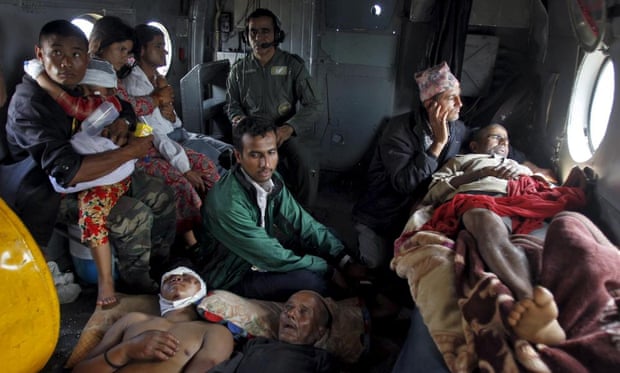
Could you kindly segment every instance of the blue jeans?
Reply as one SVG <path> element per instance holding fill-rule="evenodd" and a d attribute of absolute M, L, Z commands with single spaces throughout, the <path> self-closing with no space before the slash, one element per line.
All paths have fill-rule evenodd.
<path fill-rule="evenodd" d="M 328 285 L 322 274 L 303 269 L 287 272 L 269 272 L 249 271 L 240 282 L 231 287 L 230 291 L 247 298 L 253 298 L 257 299 L 282 302 L 285 301 L 294 293 L 301 290 L 313 290 L 326 297 Z"/>
<path fill-rule="evenodd" d="M 410 327 L 407 337 L 396 362 L 391 373 L 418 373 L 441 372 L 449 373 L 442 356 L 431 337 L 419 311 L 416 306 L 412 313 Z"/>

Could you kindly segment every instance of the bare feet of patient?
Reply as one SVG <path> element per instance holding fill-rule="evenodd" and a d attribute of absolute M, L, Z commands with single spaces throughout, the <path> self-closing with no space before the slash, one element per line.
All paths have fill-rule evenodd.
<path fill-rule="evenodd" d="M 516 304 L 508 317 L 508 322 L 517 336 L 530 342 L 551 345 L 558 344 L 565 341 L 566 337 L 564 331 L 559 324 L 557 320 L 558 310 L 552 294 L 546 289 L 537 285 L 533 290 L 533 299 L 523 299 Z"/>

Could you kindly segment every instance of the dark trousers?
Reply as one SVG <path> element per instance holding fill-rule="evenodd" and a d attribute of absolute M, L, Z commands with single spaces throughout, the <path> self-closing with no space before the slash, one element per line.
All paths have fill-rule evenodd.
<path fill-rule="evenodd" d="M 268 272 L 248 271 L 242 280 L 231 288 L 230 291 L 247 298 L 251 298 L 265 300 L 282 302 L 287 300 L 294 293 L 301 290 L 312 290 L 324 296 L 327 296 L 328 285 L 322 274 L 307 270 L 301 269 L 288 272 Z"/>
<path fill-rule="evenodd" d="M 449 372 L 446 366 L 442 356 L 435 344 L 426 326 L 418 309 L 416 308 L 412 311 L 411 322 L 406 340 L 402 348 L 398 358 L 393 368 L 392 373 L 406 373 Z"/>
<path fill-rule="evenodd" d="M 296 137 L 291 137 L 278 148 L 279 160 L 278 171 L 282 175 L 287 186 L 291 190 L 297 201 L 305 207 L 310 207 L 315 203 L 318 191 L 320 164 L 318 158 L 307 144 L 302 142 Z"/>

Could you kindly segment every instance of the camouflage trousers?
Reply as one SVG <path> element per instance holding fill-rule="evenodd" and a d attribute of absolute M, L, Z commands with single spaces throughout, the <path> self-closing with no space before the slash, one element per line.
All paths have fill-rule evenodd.
<path fill-rule="evenodd" d="M 176 215 L 174 196 L 172 189 L 168 187 L 162 179 L 150 176 L 141 171 L 136 170 L 131 177 L 131 186 L 128 192 L 119 199 L 117 203 L 112 209 L 107 220 L 110 242 L 115 251 L 118 262 L 119 277 L 128 285 L 137 287 L 136 291 L 141 287 L 145 287 L 144 291 L 152 291 L 157 289 L 147 289 L 153 282 L 151 278 L 158 280 L 165 269 L 175 235 Z M 66 223 L 75 224 L 78 219 L 78 207 L 77 200 L 74 195 L 67 195 L 60 204 L 59 221 Z"/>

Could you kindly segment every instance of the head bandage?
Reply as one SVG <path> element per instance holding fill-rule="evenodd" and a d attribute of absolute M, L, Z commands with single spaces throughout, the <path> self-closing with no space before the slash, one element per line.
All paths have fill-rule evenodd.
<path fill-rule="evenodd" d="M 117 76 L 113 66 L 108 61 L 92 58 L 89 63 L 85 75 L 80 84 L 97 86 L 107 88 L 117 88 Z"/>
<path fill-rule="evenodd" d="M 420 100 L 423 102 L 436 95 L 445 91 L 459 86 L 459 82 L 451 72 L 449 67 L 445 61 L 437 65 L 416 73 L 415 75 L 415 79 L 420 91 Z"/>
<path fill-rule="evenodd" d="M 171 311 L 183 308 L 196 303 L 206 296 L 207 289 L 206 284 L 198 274 L 192 270 L 184 266 L 180 266 L 166 273 L 162 276 L 161 287 L 163 287 L 164 282 L 169 276 L 188 274 L 197 279 L 200 284 L 200 290 L 192 296 L 182 299 L 172 301 L 164 298 L 160 292 L 159 299 L 160 311 L 162 316 Z"/>

